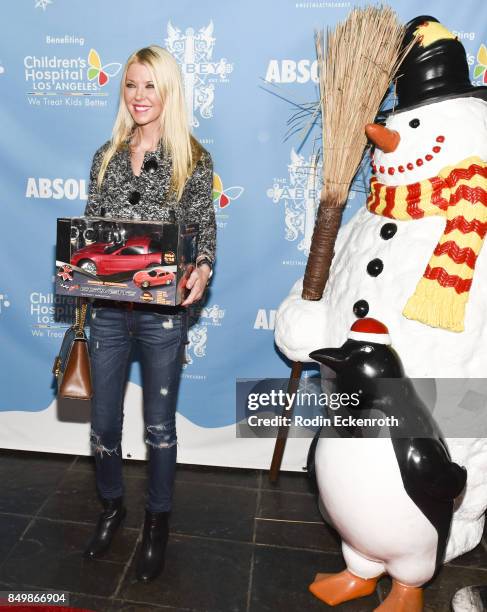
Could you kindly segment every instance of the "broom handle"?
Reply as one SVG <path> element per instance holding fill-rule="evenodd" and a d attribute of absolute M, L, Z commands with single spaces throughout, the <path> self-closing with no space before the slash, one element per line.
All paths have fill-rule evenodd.
<path fill-rule="evenodd" d="M 306 300 L 320 300 L 328 278 L 334 251 L 335 242 L 341 222 L 343 212 L 344 204 L 338 206 L 334 203 L 328 202 L 321 200 L 311 242 L 310 252 L 306 267 L 303 284 L 302 298 Z"/>
<path fill-rule="evenodd" d="M 276 483 L 278 479 L 283 456 L 287 439 L 288 438 L 289 428 L 287 425 L 280 425 L 278 431 L 270 469 L 269 478 L 270 482 L 274 484 Z M 292 418 L 294 408 L 295 394 L 298 389 L 302 371 L 302 362 L 293 362 L 291 374 L 288 382 L 287 393 L 293 398 L 293 402 L 290 409 L 283 408 L 282 417 Z M 282 422 L 286 422 L 283 418 Z"/>
<path fill-rule="evenodd" d="M 334 252 L 334 247 L 341 221 L 344 205 L 331 207 L 330 203 L 321 200 L 312 238 L 310 253 L 307 264 L 303 285 L 302 298 L 308 300 L 320 300 L 327 281 Z M 288 426 L 280 426 L 276 441 L 270 469 L 269 479 L 271 483 L 276 484 L 278 477 L 289 430 Z M 288 383 L 288 392 L 293 394 L 298 390 L 302 369 L 302 363 L 295 361 L 292 365 L 292 371 Z M 292 416 L 292 411 L 289 415 L 285 409 L 282 415 Z"/>

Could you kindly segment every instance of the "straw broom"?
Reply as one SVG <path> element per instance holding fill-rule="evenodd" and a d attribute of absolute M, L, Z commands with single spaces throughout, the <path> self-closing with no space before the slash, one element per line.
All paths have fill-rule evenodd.
<path fill-rule="evenodd" d="M 326 49 L 323 49 L 323 37 L 321 33 L 316 34 L 316 47 L 319 73 L 320 107 L 322 119 L 323 185 L 303 284 L 302 299 L 320 300 L 328 278 L 335 242 L 351 183 L 362 158 L 367 142 L 364 130 L 365 124 L 373 122 L 394 75 L 407 50 L 402 49 L 404 27 L 400 25 L 392 9 L 379 7 L 354 8 L 346 20 L 327 32 Z"/>

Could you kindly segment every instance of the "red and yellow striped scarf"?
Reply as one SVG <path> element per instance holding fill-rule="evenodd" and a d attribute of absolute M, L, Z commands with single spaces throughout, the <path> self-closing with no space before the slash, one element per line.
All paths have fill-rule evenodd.
<path fill-rule="evenodd" d="M 463 331 L 465 310 L 473 278 L 475 264 L 487 231 L 487 163 L 476 157 L 469 157 L 456 166 L 446 167 L 435 177 L 408 185 L 392 187 L 379 183 L 375 177 L 371 178 L 370 191 L 366 206 L 370 212 L 399 220 L 412 220 L 434 215 L 445 216 L 446 226 L 413 295 L 409 298 L 403 311 L 404 316 L 432 326 L 459 332 Z"/>

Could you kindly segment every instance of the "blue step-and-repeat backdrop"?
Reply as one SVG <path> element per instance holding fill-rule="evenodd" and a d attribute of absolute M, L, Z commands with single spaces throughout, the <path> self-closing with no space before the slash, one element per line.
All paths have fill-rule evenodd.
<path fill-rule="evenodd" d="M 273 325 L 277 306 L 304 271 L 320 186 L 309 171 L 317 150 L 319 133 L 313 131 L 304 143 L 301 132 L 288 134 L 288 121 L 300 106 L 318 99 L 314 31 L 344 19 L 353 5 L 364 6 L 365 2 L 297 0 L 192 0 L 147 0 L 143 3 L 121 0 L 22 0 L 0 3 L 3 34 L 0 41 L 1 207 L 0 238 L 0 336 L 2 349 L 0 411 L 0 446 L 61 452 L 88 453 L 89 412 L 85 406 L 56 405 L 50 369 L 67 324 L 57 321 L 56 311 L 66 306 L 52 294 L 56 217 L 82 215 L 86 203 L 89 168 L 94 151 L 109 138 L 118 102 L 119 82 L 123 64 L 134 50 L 154 43 L 166 47 L 180 63 L 184 78 L 189 118 L 195 135 L 214 156 L 214 203 L 218 227 L 217 266 L 208 299 L 191 331 L 178 405 L 180 460 L 198 463 L 267 467 L 273 440 L 235 440 L 235 382 L 237 378 L 288 377 L 289 367 L 273 345 Z M 487 5 L 477 0 L 428 0 L 394 0 L 389 2 L 403 22 L 426 11 L 456 33 L 467 49 L 472 79 L 478 84 L 487 80 Z M 125 407 L 124 456 L 143 457 L 140 374 L 137 362 L 131 369 Z M 302 466 L 306 442 L 291 443 L 284 466 L 295 470 Z M 364 184 L 360 180 L 350 195 L 344 222 L 364 201 Z"/>

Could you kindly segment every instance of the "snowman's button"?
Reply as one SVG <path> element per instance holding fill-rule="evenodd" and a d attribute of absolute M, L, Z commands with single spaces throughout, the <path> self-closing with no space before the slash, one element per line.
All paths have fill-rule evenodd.
<path fill-rule="evenodd" d="M 356 317 L 358 318 L 362 318 L 366 317 L 369 311 L 369 305 L 367 301 L 362 299 L 363 300 L 358 300 L 353 306 L 353 311 Z"/>
<path fill-rule="evenodd" d="M 382 239 L 387 240 L 391 239 L 396 233 L 397 231 L 397 225 L 394 223 L 386 223 L 381 227 L 380 231 L 380 235 Z"/>
<path fill-rule="evenodd" d="M 382 270 L 383 272 L 384 265 L 381 259 L 377 258 L 370 261 L 367 266 L 367 273 L 371 276 L 376 277 L 381 274 Z"/>

